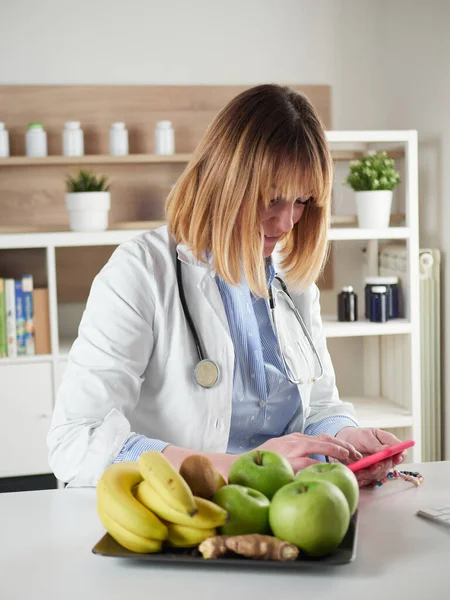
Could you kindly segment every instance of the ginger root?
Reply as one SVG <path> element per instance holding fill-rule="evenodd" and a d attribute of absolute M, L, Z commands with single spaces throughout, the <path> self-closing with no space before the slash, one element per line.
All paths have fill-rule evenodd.
<path fill-rule="evenodd" d="M 198 548 L 204 559 L 211 559 L 218 558 L 225 555 L 229 551 L 249 558 L 286 561 L 287 560 L 296 560 L 300 550 L 294 545 L 290 543 L 268 535 L 256 534 L 245 534 L 247 535 L 226 536 L 226 535 L 210 537 L 203 541 Z"/>

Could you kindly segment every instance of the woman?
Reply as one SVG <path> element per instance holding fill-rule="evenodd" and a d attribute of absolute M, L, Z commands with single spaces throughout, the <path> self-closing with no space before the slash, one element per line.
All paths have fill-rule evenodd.
<path fill-rule="evenodd" d="M 318 288 L 314 284 L 324 263 L 329 223 L 332 165 L 322 125 L 312 105 L 305 97 L 279 85 L 264 85 L 249 89 L 232 100 L 212 122 L 190 163 L 169 196 L 166 205 L 168 225 L 120 245 L 94 282 L 58 395 L 48 439 L 50 464 L 57 477 L 73 486 L 94 486 L 106 467 L 114 461 L 135 460 L 145 450 L 158 449 L 177 467 L 189 453 L 206 453 L 225 476 L 237 454 L 259 447 L 284 454 L 296 470 L 324 457 L 349 462 L 398 442 L 395 436 L 379 430 L 358 427 L 351 404 L 340 402 L 321 324 Z M 370 484 L 404 459 L 403 455 L 358 473 L 360 485 Z M 273 260 L 284 281 L 276 278 Z M 291 296 L 282 291 L 284 282 Z"/>

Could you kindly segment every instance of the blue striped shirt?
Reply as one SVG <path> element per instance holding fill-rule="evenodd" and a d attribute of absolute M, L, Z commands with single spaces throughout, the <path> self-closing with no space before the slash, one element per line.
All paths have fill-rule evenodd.
<path fill-rule="evenodd" d="M 294 414 L 301 405 L 301 399 L 298 386 L 289 382 L 285 375 L 280 358 L 277 342 L 269 315 L 267 303 L 263 298 L 257 298 L 252 295 L 245 281 L 237 286 L 231 286 L 217 276 L 217 283 L 224 305 L 235 353 L 231 424 L 227 452 L 233 454 L 237 454 L 251 450 L 273 437 L 279 437 L 283 435 Z M 114 462 L 136 460 L 142 452 L 149 450 L 162 451 L 169 443 L 136 434 L 131 434 Z M 317 435 L 327 433 L 334 436 L 342 427 L 358 425 L 347 415 L 335 415 L 309 425 L 304 432 L 309 435 Z M 272 283 L 275 271 L 270 267 L 268 285 Z"/>

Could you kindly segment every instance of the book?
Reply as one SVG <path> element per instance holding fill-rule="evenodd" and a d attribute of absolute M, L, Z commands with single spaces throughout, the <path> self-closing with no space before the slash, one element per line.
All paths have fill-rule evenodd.
<path fill-rule="evenodd" d="M 5 286 L 5 299 L 6 321 L 7 343 L 7 349 L 8 357 L 17 357 L 17 342 L 16 319 L 15 290 L 15 280 L 8 278 L 4 280 Z"/>
<path fill-rule="evenodd" d="M 34 288 L 33 291 L 34 317 L 34 323 L 35 353 L 40 355 L 45 354 L 51 354 L 50 328 L 49 305 L 49 296 L 48 289 L 44 288 Z"/>
<path fill-rule="evenodd" d="M 24 275 L 22 278 L 23 306 L 24 312 L 24 331 L 25 353 L 28 356 L 32 356 L 35 354 L 34 325 L 33 293 L 33 275 Z"/>
<path fill-rule="evenodd" d="M 17 353 L 17 356 L 26 356 L 25 335 L 25 318 L 24 295 L 21 278 L 20 280 L 15 280 L 15 298 L 16 320 Z"/>
<path fill-rule="evenodd" d="M 5 290 L 4 279 L 0 278 L 0 358 L 7 357 L 7 345 L 6 322 L 5 296 Z"/>

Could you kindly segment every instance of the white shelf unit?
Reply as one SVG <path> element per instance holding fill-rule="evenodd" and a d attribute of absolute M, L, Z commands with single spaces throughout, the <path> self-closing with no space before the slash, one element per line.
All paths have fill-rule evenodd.
<path fill-rule="evenodd" d="M 362 425 L 389 428 L 407 428 L 416 441 L 412 459 L 419 462 L 421 455 L 421 401 L 420 397 L 419 284 L 418 261 L 412 258 L 418 256 L 417 135 L 415 131 L 365 131 L 345 132 L 332 131 L 326 133 L 331 146 L 344 145 L 339 160 L 349 160 L 374 145 L 395 144 L 393 152 L 405 161 L 406 183 L 406 226 L 377 230 L 364 230 L 357 227 L 332 227 L 328 237 L 336 243 L 362 240 L 368 242 L 368 258 L 375 270 L 379 240 L 403 240 L 407 243 L 410 267 L 409 282 L 410 297 L 407 304 L 406 318 L 382 324 L 359 321 L 355 323 L 338 323 L 335 317 L 323 316 L 325 332 L 328 338 L 365 338 L 364 373 L 368 383 L 363 394 L 348 399 L 354 403 Z M 60 337 L 60 324 L 58 318 L 57 285 L 55 251 L 61 247 L 94 246 L 115 246 L 145 231 L 140 229 L 123 229 L 94 233 L 56 232 L 0 234 L 0 250 L 45 248 L 49 296 L 51 354 L 47 355 L 0 360 L 0 376 L 3 383 L 2 404 L 4 430 L 16 432 L 8 441 L 9 449 L 0 460 L 0 477 L 15 475 L 28 475 L 49 472 L 45 436 L 48 430 L 61 372 L 64 367 L 73 338 Z M 403 340 L 402 351 L 403 360 L 408 364 L 409 380 L 403 382 L 408 398 L 398 402 L 388 387 L 380 385 L 380 347 L 382 338 Z M 153 154 L 138 158 L 124 157 L 123 162 L 153 162 Z M 22 457 L 21 448 L 24 438 L 33 450 Z M 112 157 L 95 157 L 83 162 L 110 162 Z M 14 166 L 24 168 L 30 163 L 24 159 L 16 159 Z M 177 156 L 179 162 L 188 161 L 189 155 Z M 14 159 L 5 159 L 0 165 L 6 167 Z M 375 363 L 367 358 L 376 355 Z M 155 227 L 162 223 L 154 222 Z"/>
<path fill-rule="evenodd" d="M 333 152 L 337 149 L 367 152 L 373 149 L 385 150 L 394 155 L 402 171 L 402 183 L 400 191 L 404 205 L 404 225 L 390 227 L 382 230 L 334 227 L 329 230 L 329 238 L 335 246 L 342 243 L 352 244 L 360 250 L 363 243 L 365 248 L 366 275 L 379 275 L 378 258 L 380 243 L 404 243 L 407 249 L 408 263 L 407 281 L 402 282 L 407 293 L 404 299 L 404 318 L 392 320 L 385 323 L 372 323 L 363 318 L 353 323 L 339 323 L 335 317 L 323 316 L 325 333 L 330 342 L 330 353 L 336 368 L 337 383 L 340 389 L 341 370 L 353 373 L 348 367 L 344 353 L 351 343 L 358 342 L 355 348 L 360 351 L 356 368 L 360 367 L 362 394 L 341 394 L 345 400 L 353 402 L 360 425 L 389 429 L 401 436 L 414 438 L 417 444 L 409 453 L 410 459 L 418 462 L 422 459 L 421 424 L 419 267 L 418 208 L 418 180 L 417 131 L 327 131 L 327 138 Z M 365 300 L 359 295 L 359 313 Z M 350 272 L 348 276 L 351 284 L 355 275 Z"/>

